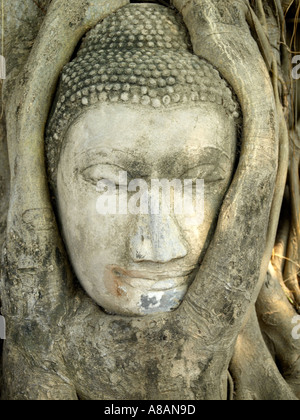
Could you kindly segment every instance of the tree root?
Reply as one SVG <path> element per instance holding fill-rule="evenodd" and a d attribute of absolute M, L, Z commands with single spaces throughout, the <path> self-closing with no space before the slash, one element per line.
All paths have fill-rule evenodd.
<path fill-rule="evenodd" d="M 230 367 L 230 372 L 235 384 L 235 389 L 234 398 L 237 400 L 298 400 L 281 375 L 275 363 L 271 357 L 268 349 L 261 334 L 255 310 L 253 310 L 251 316 L 239 337 L 236 346 L 234 355 Z"/>
<path fill-rule="evenodd" d="M 117 319 L 104 314 L 89 301 L 86 314 L 79 296 L 65 279 L 71 280 L 59 233 L 54 226 L 46 176 L 42 162 L 44 158 L 43 137 L 46 120 L 60 70 L 69 59 L 80 38 L 100 18 L 94 14 L 95 3 L 107 8 L 101 17 L 130 2 L 126 0 L 104 1 L 61 0 L 52 2 L 41 32 L 8 104 L 8 139 L 13 192 L 8 225 L 6 263 L 5 314 L 15 327 L 14 338 L 19 341 L 7 357 L 14 356 L 7 364 L 8 382 L 15 380 L 20 385 L 19 390 L 10 382 L 12 395 L 24 394 L 23 377 L 14 378 L 24 363 L 28 364 L 24 380 L 30 397 L 32 383 L 47 387 L 47 375 L 65 362 L 56 346 L 57 342 L 69 352 L 69 370 L 75 365 L 75 377 L 79 366 L 83 372 L 76 383 L 82 385 L 84 374 L 94 368 L 92 386 L 98 396 L 99 379 L 104 378 L 103 390 L 111 381 L 110 366 L 100 372 L 99 365 L 107 362 L 115 344 L 114 330 L 119 341 L 116 355 L 124 372 L 124 386 L 128 386 L 128 379 L 132 371 L 132 357 L 127 350 L 136 351 L 135 364 L 141 364 L 133 378 L 140 393 L 141 373 L 145 373 L 145 395 L 158 395 L 152 379 L 158 380 L 157 368 L 161 369 L 165 395 L 178 395 L 178 389 L 186 391 L 185 397 L 224 398 L 227 369 L 236 339 L 237 343 L 230 368 L 229 397 L 235 384 L 235 399 L 276 399 L 294 400 L 300 396 L 299 366 L 300 342 L 292 338 L 292 320 L 296 313 L 286 296 L 296 285 L 283 286 L 282 271 L 296 268 L 282 262 L 300 259 L 289 250 L 287 230 L 296 230 L 297 241 L 299 181 L 295 177 L 299 162 L 291 165 L 290 176 L 294 214 L 292 224 L 283 224 L 282 245 L 276 251 L 276 267 L 271 266 L 257 303 L 258 322 L 253 306 L 263 283 L 274 243 L 285 184 L 288 161 L 287 132 L 281 104 L 277 64 L 267 39 L 267 25 L 263 7 L 259 2 L 261 23 L 245 6 L 246 1 L 228 2 L 236 16 L 223 9 L 224 2 L 201 0 L 172 1 L 183 13 L 193 39 L 195 51 L 218 67 L 238 94 L 244 111 L 245 137 L 238 171 L 221 213 L 216 238 L 197 279 L 182 307 L 165 321 Z M 27 225 L 23 215 L 36 210 L 45 222 L 40 231 Z M 265 63 L 249 31 L 251 21 L 259 39 Z M 55 388 L 56 380 L 50 379 L 49 393 L 36 394 L 50 398 L 60 393 Z M 31 361 L 31 347 L 44 345 L 39 360 Z M 30 262 L 30 270 L 25 271 L 20 258 L 23 254 Z M 77 398 L 73 383 L 66 388 L 72 400 Z M 250 310 L 251 318 L 240 334 L 243 323 Z M 188 388 L 194 374 L 194 381 L 201 389 Z M 79 347 L 84 357 L 74 364 Z M 170 379 L 167 375 L 175 365 L 177 374 Z M 205 35 L 198 34 L 203 22 L 207 30 Z M 273 87 L 267 73 L 273 67 Z M 215 22 L 221 19 L 228 19 L 220 24 L 220 33 Z M 146 347 L 153 358 L 144 359 Z M 95 332 L 102 321 L 101 337 Z M 39 367 L 43 355 L 44 371 Z M 85 315 L 80 326 L 80 313 Z M 134 333 L 131 342 L 128 331 Z M 178 359 L 179 349 L 184 356 Z M 174 392 L 169 386 L 174 381 Z M 67 22 L 76 22 L 72 28 Z M 94 317 L 88 316 L 93 308 Z M 179 377 L 184 385 L 178 386 Z M 83 20 L 84 10 L 89 12 Z M 66 339 L 67 327 L 71 331 Z M 276 0 L 278 10 L 282 7 Z M 63 368 L 63 377 L 68 376 Z M 36 343 L 29 342 L 36 337 Z M 278 161 L 279 137 L 280 152 Z"/>
<path fill-rule="evenodd" d="M 295 395 L 300 399 L 300 340 L 293 338 L 293 329 L 295 326 L 293 320 L 297 314 L 294 308 L 287 298 L 280 284 L 279 278 L 282 274 L 271 264 L 270 264 L 267 278 L 259 296 L 256 306 L 260 327 L 270 351 L 283 377 L 290 386 Z"/>

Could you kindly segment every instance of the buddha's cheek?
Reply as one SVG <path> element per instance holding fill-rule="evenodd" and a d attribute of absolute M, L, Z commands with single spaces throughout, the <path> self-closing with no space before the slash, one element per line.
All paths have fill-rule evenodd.
<path fill-rule="evenodd" d="M 90 277 L 90 281 L 98 283 L 104 273 L 104 268 L 106 263 L 125 263 L 128 258 L 126 254 L 127 250 L 128 234 L 129 225 L 126 216 L 108 215 L 99 215 L 96 210 L 96 201 L 94 197 L 91 201 L 85 195 L 75 197 L 70 194 L 68 198 L 60 207 L 60 211 L 65 241 L 72 261 L 77 269 L 81 273 L 86 277 Z M 82 205 L 78 206 L 78 199 Z"/>
<path fill-rule="evenodd" d="M 113 266 L 106 266 L 105 269 L 103 279 L 103 285 L 110 295 L 116 298 L 126 298 L 128 295 L 126 288 L 124 283 L 120 277 L 113 268 Z"/>
<path fill-rule="evenodd" d="M 199 210 L 192 216 L 177 216 L 177 221 L 181 228 L 185 239 L 188 243 L 189 251 L 188 259 L 193 263 L 195 261 L 202 262 L 213 235 L 217 222 L 220 209 L 221 206 L 230 181 L 230 179 L 213 184 L 204 184 L 204 194 L 203 201 L 201 201 L 201 206 L 195 207 Z"/>

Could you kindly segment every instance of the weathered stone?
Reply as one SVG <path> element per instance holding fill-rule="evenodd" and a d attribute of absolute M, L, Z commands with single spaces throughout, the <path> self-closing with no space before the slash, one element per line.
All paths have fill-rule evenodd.
<path fill-rule="evenodd" d="M 296 309 L 286 298 L 283 278 L 270 269 L 267 282 L 263 285 L 275 238 L 288 164 L 286 123 L 283 119 L 278 84 L 284 73 L 277 78 L 276 62 L 280 67 L 280 53 L 273 54 L 267 38 L 263 10 L 259 8 L 260 22 L 247 0 L 157 0 L 162 4 L 174 4 L 181 13 L 191 38 L 195 62 L 210 62 L 191 71 L 182 60 L 151 62 L 149 52 L 163 48 L 169 58 L 174 47 L 183 48 L 182 40 L 158 27 L 159 21 L 139 29 L 140 7 L 134 4 L 120 12 L 124 33 L 111 36 L 115 29 L 108 26 L 111 44 L 125 52 L 115 56 L 106 44 L 108 66 L 98 63 L 97 33 L 101 32 L 101 24 L 87 36 L 95 35 L 95 44 L 89 52 L 87 38 L 81 46 L 83 68 L 72 68 L 81 38 L 100 22 L 113 22 L 106 18 L 128 4 L 128 0 L 52 0 L 48 11 L 38 8 L 37 26 L 19 32 L 24 39 L 9 65 L 9 75 L 4 92 L 11 182 L 9 215 L 2 257 L 1 297 L 7 329 L 2 399 L 127 399 L 248 399 L 294 399 L 299 395 L 299 342 L 293 340 L 289 325 Z M 209 176 L 211 183 L 206 196 L 210 206 L 208 219 L 192 228 L 173 215 L 124 215 L 124 225 L 96 214 L 95 203 L 103 190 L 98 177 L 111 179 L 111 149 L 100 153 L 95 168 L 93 151 L 82 166 L 79 162 L 90 145 L 102 145 L 102 140 L 129 154 L 125 168 L 132 167 L 133 177 L 145 181 L 154 176 L 178 176 L 182 180 L 196 155 L 215 165 L 213 175 L 223 168 L 221 179 L 211 178 L 209 168 L 205 167 L 204 179 Z M 45 128 L 60 74 L 63 88 L 58 94 L 61 117 L 53 120 L 62 131 L 52 132 L 54 144 L 64 143 L 54 162 L 59 163 L 57 195 L 50 195 L 44 152 Z M 136 279 L 136 272 L 128 272 L 128 260 L 136 266 L 147 266 L 147 273 L 158 267 L 169 267 L 167 276 L 149 292 L 149 278 Z M 235 166 L 236 131 L 232 87 L 239 100 L 243 116 L 241 149 Z M 174 292 L 174 282 L 188 260 L 201 266 L 178 294 Z M 108 259 L 109 287 L 104 303 L 99 283 L 90 281 Z M 141 287 L 129 304 L 125 300 L 127 290 L 122 283 L 129 274 Z M 134 33 L 130 33 L 125 12 L 136 7 Z M 270 2 L 269 11 L 276 17 L 272 22 L 280 22 L 280 2 Z M 217 150 L 215 157 L 204 154 L 207 146 L 222 149 L 227 160 Z M 29 41 L 43 19 L 43 26 L 31 49 Z M 71 107 L 82 112 L 68 120 L 68 112 Z M 262 331 L 272 340 L 269 349 L 263 339 Z M 131 54 L 134 46 L 147 54 Z M 275 38 L 277 43 L 282 33 L 281 23 Z M 178 79 L 185 87 L 177 92 Z M 43 6 L 46 2 L 34 1 L 34 5 Z M 18 0 L 9 2 L 10 7 L 19 4 Z M 255 301 L 260 324 L 254 312 Z M 75 271 L 85 290 L 78 284 Z M 162 288 L 172 288 L 162 295 Z M 130 54 L 125 54 L 127 41 Z"/>

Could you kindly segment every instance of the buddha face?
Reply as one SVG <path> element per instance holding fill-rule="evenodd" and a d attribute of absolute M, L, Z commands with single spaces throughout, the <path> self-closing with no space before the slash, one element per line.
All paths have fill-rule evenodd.
<path fill-rule="evenodd" d="M 138 316 L 166 312 L 176 309 L 182 301 L 198 270 L 210 240 L 219 210 L 232 177 L 236 153 L 236 127 L 233 119 L 229 117 L 220 105 L 201 103 L 193 108 L 179 108 L 160 110 L 116 104 L 100 104 L 86 111 L 69 129 L 65 138 L 58 168 L 57 187 L 57 201 L 67 250 L 79 281 L 90 297 L 108 313 L 131 316 Z M 136 202 L 136 210 L 123 214 L 113 211 L 104 214 L 99 211 L 99 198 L 108 193 L 110 181 L 118 197 L 128 186 L 122 184 L 126 172 L 127 182 L 138 180 L 149 187 L 150 198 L 152 180 L 179 180 L 184 185 L 185 180 L 204 180 L 204 214 L 189 214 L 176 212 L 172 204 L 169 213 L 145 211 L 145 203 Z M 131 188 L 127 196 L 129 202 L 138 191 Z M 107 182 L 107 190 L 98 188 L 103 179 Z M 158 202 L 164 199 L 163 191 L 155 198 Z M 175 201 L 175 194 L 171 195 L 173 205 Z"/>

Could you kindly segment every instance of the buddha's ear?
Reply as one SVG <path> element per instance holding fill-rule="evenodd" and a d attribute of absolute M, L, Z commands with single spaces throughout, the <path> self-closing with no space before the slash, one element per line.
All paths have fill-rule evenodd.
<path fill-rule="evenodd" d="M 272 62 L 272 71 L 276 73 L 276 59 L 271 60 L 272 50 L 266 37 L 262 39 L 264 50 L 263 56 L 248 26 L 248 21 L 252 21 L 254 14 L 247 0 L 228 1 L 224 0 L 173 0 L 173 3 L 182 14 L 189 31 L 195 53 L 211 62 L 235 90 L 241 104 L 243 115 L 243 141 L 240 162 L 233 182 L 223 205 L 215 235 L 195 283 L 191 288 L 181 310 L 194 308 L 195 312 L 192 318 L 199 319 L 201 325 L 207 321 L 209 328 L 209 335 L 220 338 L 220 331 L 227 331 L 226 327 L 230 324 L 235 330 L 237 335 L 248 310 L 256 300 L 266 274 L 275 240 L 288 167 L 288 148 L 287 131 L 277 90 L 273 88 L 268 66 Z M 256 31 L 263 30 L 259 26 L 259 21 L 255 19 Z"/>
<path fill-rule="evenodd" d="M 19 307 L 14 310 L 28 319 L 36 317 L 39 312 L 49 316 L 57 306 L 61 305 L 60 298 L 65 292 L 63 284 L 67 277 L 63 254 L 63 249 L 50 202 L 44 159 L 44 130 L 60 71 L 69 60 L 83 34 L 101 20 L 121 7 L 128 4 L 130 0 L 52 0 L 25 67 L 16 81 L 14 90 L 7 95 L 6 115 L 8 150 L 11 173 L 11 189 L 6 241 L 7 253 L 7 262 L 9 282 L 5 285 L 9 298 L 3 300 L 7 303 L 7 311 L 12 310 L 8 302 L 19 302 Z M 32 307 L 28 302 L 37 302 Z"/>

